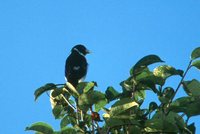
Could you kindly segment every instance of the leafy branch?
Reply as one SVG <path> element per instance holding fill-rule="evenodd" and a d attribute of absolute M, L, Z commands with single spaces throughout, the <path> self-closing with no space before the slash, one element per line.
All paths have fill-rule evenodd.
<path fill-rule="evenodd" d="M 37 89 L 34 94 L 36 100 L 43 94 L 50 91 L 50 97 L 52 108 L 52 112 L 56 120 L 60 120 L 60 130 L 56 131 L 48 124 L 43 122 L 38 122 L 26 127 L 26 130 L 32 130 L 39 134 L 75 134 L 77 133 L 82 134 L 86 133 L 91 134 L 104 134 L 108 133 L 115 134 L 120 133 L 124 134 L 139 133 L 184 133 L 195 134 L 195 123 L 188 124 L 189 119 L 194 116 L 200 115 L 200 82 L 195 79 L 185 81 L 185 77 L 193 66 L 194 67 L 200 70 L 200 46 L 192 51 L 191 55 L 191 59 L 185 71 L 186 72 L 166 64 L 164 62 L 158 55 L 148 55 L 139 60 L 130 70 L 130 76 L 125 80 L 120 83 L 122 90 L 116 90 L 114 87 L 110 86 L 106 89 L 105 93 L 99 91 L 96 82 L 85 82 L 79 83 L 75 89 L 70 83 L 58 84 L 49 83 Z M 145 99 L 147 90 L 153 91 L 154 94 L 158 96 L 159 102 L 149 102 L 149 106 L 143 109 L 142 106 Z M 175 89 L 165 83 L 168 78 L 176 75 L 182 78 Z M 182 87 L 187 95 L 174 99 L 180 89 Z M 149 66 L 156 63 L 161 65 L 150 71 Z M 187 119 L 183 117 L 187 115 Z M 110 109 L 106 107 L 111 106 Z"/>

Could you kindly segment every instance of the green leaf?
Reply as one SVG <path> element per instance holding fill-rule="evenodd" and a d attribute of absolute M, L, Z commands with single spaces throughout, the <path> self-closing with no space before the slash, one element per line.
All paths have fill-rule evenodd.
<path fill-rule="evenodd" d="M 68 117 L 69 116 L 65 116 L 61 121 L 60 123 L 60 127 L 63 128 L 67 126 L 69 123 L 70 125 L 70 121 Z"/>
<path fill-rule="evenodd" d="M 163 83 L 162 79 L 155 76 L 153 74 L 148 68 L 146 68 L 134 77 L 131 77 L 125 81 L 124 82 L 122 86 L 131 91 L 136 91 L 147 90 L 151 89 L 156 93 L 158 92 L 156 88 L 156 84 L 162 85 L 161 84 Z"/>
<path fill-rule="evenodd" d="M 106 97 L 109 102 L 114 100 L 118 98 L 120 94 L 120 93 L 115 90 L 114 88 L 110 86 L 110 88 L 109 86 L 105 92 Z"/>
<path fill-rule="evenodd" d="M 27 128 L 24 130 L 28 131 L 26 130 L 31 130 L 45 134 L 53 134 L 53 132 L 54 132 L 52 127 L 49 125 L 43 122 L 38 122 L 33 124 L 29 127 L 25 127 Z"/>
<path fill-rule="evenodd" d="M 130 92 L 128 91 L 133 92 L 135 90 L 135 86 L 134 79 L 131 77 L 130 77 L 126 80 L 121 82 L 120 84 L 122 87 L 124 91 L 127 91 Z"/>
<path fill-rule="evenodd" d="M 156 87 L 156 83 L 155 83 L 154 79 L 148 78 L 146 79 L 140 80 L 140 83 L 138 83 L 136 91 L 137 90 L 147 90 L 152 89 L 153 92 L 158 94 L 158 91 Z"/>
<path fill-rule="evenodd" d="M 141 100 L 144 100 L 146 96 L 146 92 L 144 90 L 140 90 L 135 92 L 134 93 L 134 98 L 139 101 L 139 100 L 143 99 Z"/>
<path fill-rule="evenodd" d="M 138 106 L 138 102 L 137 104 L 133 99 L 129 98 L 124 98 L 114 103 L 111 108 L 109 114 L 111 115 L 109 116 L 118 115 L 123 112 L 133 107 Z"/>
<path fill-rule="evenodd" d="M 138 126 L 134 125 L 130 126 L 129 125 L 130 133 L 131 134 L 142 134 L 142 128 Z"/>
<path fill-rule="evenodd" d="M 183 87 L 186 93 L 190 96 L 200 96 L 200 82 L 198 80 L 194 79 L 191 81 L 185 81 L 181 84 L 183 84 Z"/>
<path fill-rule="evenodd" d="M 52 110 L 53 116 L 54 114 L 55 119 L 59 119 L 61 116 L 63 110 L 63 106 L 61 105 L 56 105 Z"/>
<path fill-rule="evenodd" d="M 151 102 L 149 105 L 149 111 L 151 112 L 157 109 L 158 108 L 158 104 L 157 106 L 156 102 Z"/>
<path fill-rule="evenodd" d="M 191 97 L 182 97 L 180 98 L 179 98 L 172 102 L 169 109 L 175 112 L 186 112 L 187 110 L 187 105 L 195 101 L 193 100 L 192 102 Z"/>
<path fill-rule="evenodd" d="M 177 113 L 171 112 L 166 116 L 165 113 L 164 113 L 160 111 L 157 112 L 156 112 L 154 116 L 153 115 L 152 119 L 146 121 L 145 123 L 146 129 L 145 127 L 146 132 L 167 133 L 177 133 L 179 130 L 177 125 L 176 124 L 176 118 L 180 119 L 183 125 L 184 125 L 184 121 L 183 121 L 182 117 L 180 117 Z"/>
<path fill-rule="evenodd" d="M 54 133 L 52 134 L 61 134 L 61 132 L 59 131 L 54 131 Z M 43 134 L 41 133 L 34 133 L 37 134 Z"/>
<path fill-rule="evenodd" d="M 200 70 L 200 60 L 195 60 L 197 61 L 192 62 L 192 66 L 193 66 Z"/>
<path fill-rule="evenodd" d="M 158 77 L 160 77 L 164 79 L 166 79 L 171 76 L 174 75 L 180 75 L 182 78 L 183 74 L 183 71 L 182 70 L 178 70 L 172 67 L 173 66 L 166 65 L 162 65 L 157 67 L 156 67 L 153 72 L 154 75 Z"/>
<path fill-rule="evenodd" d="M 105 99 L 103 100 L 102 100 L 96 103 L 95 106 L 95 112 L 99 112 L 107 103 L 107 100 Z"/>
<path fill-rule="evenodd" d="M 192 52 L 191 57 L 192 60 L 196 59 L 200 57 L 200 47 L 195 48 Z"/>
<path fill-rule="evenodd" d="M 63 93 L 63 87 L 59 87 L 61 88 L 56 88 L 52 91 L 51 96 L 55 98 L 56 97 Z"/>
<path fill-rule="evenodd" d="M 80 82 L 80 84 L 79 82 L 76 88 L 76 89 L 79 93 L 80 94 L 84 93 L 83 92 L 83 90 L 88 83 L 89 82 Z"/>
<path fill-rule="evenodd" d="M 191 134 L 195 134 L 196 129 L 195 124 L 196 123 L 193 123 L 187 126 L 187 128 L 193 133 Z"/>
<path fill-rule="evenodd" d="M 161 62 L 165 62 L 161 60 L 160 57 L 159 57 L 156 55 L 148 55 L 144 57 L 137 62 L 130 71 L 130 74 L 133 75 L 134 75 L 140 72 L 144 69 L 149 65 L 153 64 L 154 63 Z"/>
<path fill-rule="evenodd" d="M 60 123 L 60 127 L 63 128 L 70 124 L 73 126 L 76 124 L 76 119 L 74 117 L 70 116 L 66 115 L 68 116 L 66 116 L 62 119 Z"/>
<path fill-rule="evenodd" d="M 65 127 L 61 129 L 61 134 L 77 134 L 76 129 L 75 129 L 71 127 Z"/>
<path fill-rule="evenodd" d="M 147 68 L 143 70 L 140 74 L 135 77 L 136 79 L 136 81 L 142 81 L 146 82 L 147 81 L 151 81 L 151 83 L 158 84 L 159 85 L 163 85 L 165 81 L 165 80 L 160 77 L 157 76 L 152 73 L 154 72 L 152 72 Z"/>
<path fill-rule="evenodd" d="M 91 82 L 87 83 L 87 84 L 84 88 L 83 90 L 85 94 L 86 93 L 92 89 L 93 89 L 96 84 L 97 86 L 96 82 Z"/>
<path fill-rule="evenodd" d="M 86 93 L 81 94 L 78 100 L 78 104 L 80 108 L 80 109 L 85 110 L 90 107 L 94 104 L 100 103 L 99 102 L 104 100 L 106 99 L 104 94 L 98 91 L 90 90 L 92 91 L 90 91 Z"/>
<path fill-rule="evenodd" d="M 125 125 L 130 124 L 130 121 L 132 125 L 136 125 L 137 126 L 141 124 L 136 120 L 133 120 L 131 116 L 127 115 L 123 115 L 111 116 L 108 114 L 104 114 L 103 117 L 105 120 L 107 128 L 108 127 L 112 127 L 121 126 Z"/>
<path fill-rule="evenodd" d="M 37 89 L 34 93 L 35 97 L 35 102 L 37 100 L 39 96 L 45 92 L 56 88 L 56 85 L 52 83 L 49 83 Z"/>
<path fill-rule="evenodd" d="M 169 108 L 169 110 L 179 113 L 177 112 L 183 112 L 189 117 L 193 116 L 200 115 L 200 108 L 199 110 L 200 104 L 200 98 L 198 97 L 182 97 L 177 99 L 173 102 L 172 102 Z"/>
<path fill-rule="evenodd" d="M 35 132 L 35 134 L 45 134 L 40 132 L 39 132 Z M 55 133 L 52 134 L 61 134 L 59 133 L 53 132 Z"/>
<path fill-rule="evenodd" d="M 166 87 L 163 91 L 164 92 L 160 95 L 162 96 L 159 96 L 159 101 L 160 99 L 161 103 L 165 104 L 168 103 L 174 94 L 174 89 L 170 87 Z"/>
<path fill-rule="evenodd" d="M 66 82 L 66 85 L 68 89 L 72 92 L 75 97 L 79 97 L 80 96 L 79 92 L 75 89 L 76 88 L 72 86 L 74 85 L 70 84 L 72 83 Z"/>

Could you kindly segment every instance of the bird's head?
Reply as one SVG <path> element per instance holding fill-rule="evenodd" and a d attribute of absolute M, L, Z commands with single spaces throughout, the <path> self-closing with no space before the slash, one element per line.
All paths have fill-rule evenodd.
<path fill-rule="evenodd" d="M 85 55 L 90 53 L 90 51 L 83 45 L 79 44 L 75 46 L 74 46 L 71 51 L 71 52 L 75 52 L 75 51 L 79 53 L 80 54 L 85 56 Z"/>

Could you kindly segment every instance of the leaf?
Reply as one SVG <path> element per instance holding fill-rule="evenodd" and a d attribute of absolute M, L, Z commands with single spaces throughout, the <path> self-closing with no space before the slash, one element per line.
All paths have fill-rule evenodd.
<path fill-rule="evenodd" d="M 200 57 L 200 47 L 195 48 L 192 52 L 191 57 L 192 60 L 196 59 Z"/>
<path fill-rule="evenodd" d="M 134 75 L 138 73 L 142 70 L 146 68 L 147 66 L 153 64 L 154 63 L 161 62 L 165 62 L 161 60 L 160 57 L 159 57 L 156 55 L 148 55 L 146 56 L 141 59 L 134 65 L 130 71 L 130 74 L 133 75 Z"/>
<path fill-rule="evenodd" d="M 184 121 L 183 121 L 182 117 L 180 117 L 177 113 L 171 112 L 166 116 L 165 113 L 164 113 L 160 111 L 156 112 L 155 114 L 152 118 L 152 119 L 147 120 L 145 123 L 146 129 L 145 127 L 146 132 L 167 133 L 177 133 L 179 130 L 177 125 L 176 124 L 176 118 L 180 119 L 183 125 L 184 125 Z"/>
<path fill-rule="evenodd" d="M 107 116 L 104 117 L 107 127 L 108 125 L 108 127 L 121 126 L 126 124 L 126 122 L 124 121 L 119 119 L 113 118 L 107 118 Z"/>
<path fill-rule="evenodd" d="M 52 83 L 49 83 L 37 89 L 34 93 L 35 97 L 35 102 L 37 100 L 39 96 L 45 92 L 56 88 L 56 85 Z"/>
<path fill-rule="evenodd" d="M 120 93 L 116 91 L 113 87 L 110 86 L 110 88 L 109 86 L 105 92 L 105 95 L 107 99 L 109 102 L 114 100 L 118 98 L 120 94 Z"/>
<path fill-rule="evenodd" d="M 174 94 L 174 92 L 175 92 L 173 88 L 169 87 L 165 87 L 167 88 L 164 88 L 163 93 L 162 95 L 166 98 L 171 99 Z"/>
<path fill-rule="evenodd" d="M 198 80 L 194 79 L 191 81 L 185 81 L 181 84 L 183 84 L 183 87 L 186 93 L 190 96 L 200 96 L 200 82 Z"/>
<path fill-rule="evenodd" d="M 38 122 L 33 124 L 29 127 L 25 127 L 27 128 L 24 130 L 28 131 L 26 130 L 32 130 L 38 132 L 40 132 L 46 134 L 53 134 L 53 132 L 54 132 L 52 127 L 49 125 L 43 122 Z"/>
<path fill-rule="evenodd" d="M 136 79 L 136 81 L 151 81 L 151 83 L 158 84 L 159 85 L 163 85 L 165 81 L 165 80 L 160 77 L 157 76 L 152 73 L 154 72 L 152 72 L 147 68 L 143 70 L 140 74 L 135 77 Z"/>
<path fill-rule="evenodd" d="M 67 88 L 71 90 L 69 91 L 72 91 L 74 96 L 77 97 L 81 96 L 80 95 L 79 92 L 75 89 L 76 88 L 72 86 L 74 85 L 70 84 L 72 83 L 66 82 L 66 86 L 69 87 Z"/>
<path fill-rule="evenodd" d="M 174 89 L 170 87 L 166 87 L 163 91 L 161 95 L 160 97 L 159 95 L 159 98 L 160 102 L 164 104 L 168 103 L 174 94 Z"/>
<path fill-rule="evenodd" d="M 52 91 L 51 96 L 55 98 L 56 97 L 63 93 L 63 87 L 59 87 L 61 88 L 56 88 Z"/>
<path fill-rule="evenodd" d="M 39 132 L 35 132 L 35 134 L 45 134 L 40 132 Z M 53 132 L 55 133 L 52 134 L 61 134 L 59 133 Z"/>
<path fill-rule="evenodd" d="M 134 125 L 130 126 L 129 127 L 130 134 L 142 134 L 142 128 L 138 126 Z"/>
<path fill-rule="evenodd" d="M 74 117 L 70 116 L 66 116 L 61 120 L 60 125 L 60 127 L 63 128 L 70 124 L 73 126 L 76 124 L 76 119 Z"/>
<path fill-rule="evenodd" d="M 163 65 L 156 67 L 153 72 L 154 75 L 158 77 L 160 77 L 164 79 L 166 79 L 171 76 L 174 75 L 180 75 L 182 78 L 183 74 L 183 71 L 182 70 L 178 70 L 171 66 L 167 65 Z"/>
<path fill-rule="evenodd" d="M 104 114 L 103 117 L 105 120 L 107 128 L 108 127 L 112 127 L 121 126 L 125 125 L 130 124 L 130 121 L 132 125 L 140 125 L 140 123 L 136 120 L 129 120 L 132 119 L 131 117 L 127 115 L 128 116 L 124 115 L 111 116 L 108 114 Z"/>
<path fill-rule="evenodd" d="M 151 102 L 149 105 L 149 111 L 151 112 L 157 109 L 158 108 L 158 104 L 157 106 L 156 102 Z"/>
<path fill-rule="evenodd" d="M 141 100 L 144 100 L 146 96 L 146 94 L 144 90 L 140 90 L 135 92 L 134 93 L 134 98 L 139 101 L 139 100 L 143 99 Z"/>
<path fill-rule="evenodd" d="M 89 83 L 87 82 L 80 82 L 80 84 L 79 82 L 76 88 L 76 89 L 79 93 L 80 94 L 84 93 L 83 92 L 84 87 Z"/>
<path fill-rule="evenodd" d="M 61 129 L 61 134 L 77 134 L 76 129 L 75 129 L 71 127 L 65 127 Z"/>
<path fill-rule="evenodd" d="M 169 108 L 170 111 L 173 111 L 178 113 L 179 112 L 183 112 L 189 117 L 193 116 L 200 115 L 200 108 L 199 110 L 200 104 L 200 98 L 198 97 L 182 97 L 177 99 L 173 102 L 172 102 Z"/>
<path fill-rule="evenodd" d="M 118 115 L 126 110 L 127 110 L 135 106 L 139 106 L 138 103 L 136 103 L 133 99 L 129 98 L 124 98 L 114 103 L 111 108 L 109 114 L 111 115 L 109 116 Z"/>
<path fill-rule="evenodd" d="M 52 110 L 53 114 L 55 118 L 56 119 L 60 118 L 61 114 L 63 110 L 63 106 L 61 105 L 56 105 Z"/>
<path fill-rule="evenodd" d="M 100 102 L 101 101 L 106 100 L 105 95 L 102 93 L 98 91 L 90 90 L 92 91 L 90 91 L 86 93 L 81 94 L 78 100 L 78 104 L 80 108 L 80 109 L 85 110 L 87 110 L 84 108 L 88 108 L 90 107 L 94 104 L 96 104 Z"/>
<path fill-rule="evenodd" d="M 169 110 L 171 110 L 178 113 L 179 112 L 186 112 L 187 108 L 187 105 L 191 103 L 192 103 L 191 98 L 192 97 L 182 97 L 180 98 L 179 98 L 172 102 L 170 106 Z"/>
<path fill-rule="evenodd" d="M 161 78 L 154 76 L 154 75 L 151 71 L 150 72 L 148 68 L 146 68 L 138 74 L 133 77 L 133 76 L 128 79 L 121 84 L 122 86 L 123 87 L 129 91 L 136 91 L 147 90 L 151 89 L 156 93 L 158 92 L 156 88 L 156 84 L 160 85 L 163 84 L 163 80 Z"/>
<path fill-rule="evenodd" d="M 200 70 L 200 60 L 197 60 L 193 62 L 192 65 L 193 66 Z"/>
<path fill-rule="evenodd" d="M 152 89 L 153 92 L 158 94 L 158 89 L 157 91 L 156 85 L 153 80 L 149 79 L 143 79 L 145 80 L 141 80 L 139 84 L 137 86 L 138 90 L 139 89 L 147 90 Z"/>
<path fill-rule="evenodd" d="M 193 123 L 187 126 L 187 128 L 193 133 L 191 134 L 195 134 L 196 129 L 195 124 L 196 123 Z"/>
<path fill-rule="evenodd" d="M 68 117 L 70 116 L 66 116 L 61 120 L 60 125 L 60 127 L 63 128 L 67 126 L 69 123 L 70 125 L 70 121 Z"/>
<path fill-rule="evenodd" d="M 178 116 L 176 117 L 174 117 L 174 119 L 176 122 L 175 123 L 179 129 L 179 130 L 183 131 L 185 128 L 185 124 L 183 118 L 184 117 Z"/>
<path fill-rule="evenodd" d="M 85 94 L 86 93 L 92 89 L 93 89 L 96 84 L 97 86 L 96 82 L 91 82 L 87 83 L 87 84 L 84 88 L 83 90 Z"/>
<path fill-rule="evenodd" d="M 135 86 L 134 79 L 131 77 L 130 77 L 126 80 L 121 82 L 120 84 L 122 87 L 124 91 L 127 91 L 130 92 L 128 91 L 133 92 L 135 90 Z"/>
<path fill-rule="evenodd" d="M 56 131 L 52 134 L 61 134 L 61 132 L 60 131 Z M 44 134 L 42 133 L 34 133 L 37 134 Z"/>
<path fill-rule="evenodd" d="M 105 99 L 103 100 L 102 100 L 96 103 L 95 106 L 95 112 L 99 112 L 107 103 L 107 100 Z"/>

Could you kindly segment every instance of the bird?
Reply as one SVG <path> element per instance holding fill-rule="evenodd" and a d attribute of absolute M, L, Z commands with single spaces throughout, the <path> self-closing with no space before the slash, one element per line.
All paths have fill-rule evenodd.
<path fill-rule="evenodd" d="M 75 45 L 71 50 L 71 54 L 67 57 L 65 64 L 65 79 L 76 88 L 78 84 L 78 83 L 82 82 L 85 78 L 87 73 L 88 67 L 87 58 L 86 60 L 86 55 L 90 53 L 90 52 L 84 45 L 80 44 L 77 44 L 79 45 Z"/>

